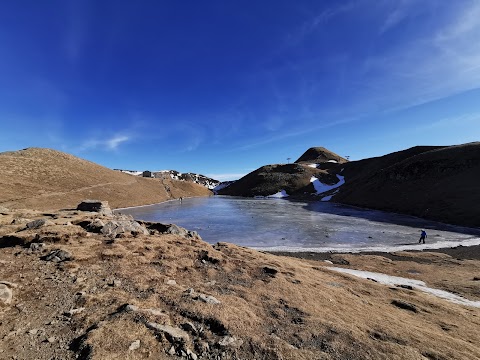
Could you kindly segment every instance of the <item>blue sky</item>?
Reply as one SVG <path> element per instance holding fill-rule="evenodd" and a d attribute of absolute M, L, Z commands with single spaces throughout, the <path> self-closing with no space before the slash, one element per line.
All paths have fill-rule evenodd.
<path fill-rule="evenodd" d="M 202 173 L 223 180 L 237 178 L 265 164 L 286 162 L 288 158 L 296 159 L 309 147 L 321 145 L 353 160 L 380 155 L 418 145 L 450 145 L 480 140 L 480 0 L 411 0 L 293 1 L 107 1 L 17 1 L 0 2 L 0 151 L 15 150 L 31 146 L 48 147 L 67 152 L 109 167 L 136 170 L 172 169 Z"/>

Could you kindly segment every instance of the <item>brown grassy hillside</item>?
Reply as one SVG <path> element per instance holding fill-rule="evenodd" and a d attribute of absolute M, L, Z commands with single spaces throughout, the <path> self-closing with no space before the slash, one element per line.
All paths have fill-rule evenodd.
<path fill-rule="evenodd" d="M 75 211 L 65 211 L 48 214 L 37 212 L 0 210 L 0 289 L 10 289 L 10 301 L 0 303 L 0 359 L 86 359 L 97 360 L 118 359 L 301 360 L 364 360 L 371 359 L 398 360 L 472 360 L 480 358 L 480 311 L 478 307 L 456 304 L 413 288 L 387 285 L 330 270 L 331 262 L 300 260 L 272 255 L 225 243 L 211 246 L 193 234 L 179 235 L 160 233 L 160 224 L 144 223 L 150 230 L 150 235 L 137 231 L 125 231 L 115 236 L 98 229 L 115 222 L 134 223 L 126 217 Z M 480 300 L 478 289 L 480 260 L 457 260 L 444 253 L 395 253 L 392 260 L 383 256 L 334 254 L 329 258 L 339 266 L 385 273 L 424 281 L 431 287 L 447 290 L 475 301 Z M 26 218 L 46 220 L 39 229 L 26 229 Z M 63 250 L 64 261 L 48 258 L 59 249 Z M 12 246 L 12 238 L 20 245 Z"/>
<path fill-rule="evenodd" d="M 82 199 L 91 198 L 109 201 L 110 205 L 115 208 L 155 203 L 173 198 L 193 196 L 206 196 L 212 193 L 202 186 L 196 184 L 171 180 L 161 180 L 137 177 L 111 170 L 96 164 L 56 150 L 37 148 L 29 148 L 21 151 L 0 153 L 0 205 L 10 208 L 55 209 L 72 207 L 77 205 Z"/>
<path fill-rule="evenodd" d="M 476 142 L 462 145 L 445 147 L 417 147 L 383 157 L 363 160 L 346 164 L 344 172 L 346 183 L 333 199 L 338 202 L 365 207 L 410 214 L 417 216 L 454 224 L 479 227 L 480 219 L 480 143 Z"/>

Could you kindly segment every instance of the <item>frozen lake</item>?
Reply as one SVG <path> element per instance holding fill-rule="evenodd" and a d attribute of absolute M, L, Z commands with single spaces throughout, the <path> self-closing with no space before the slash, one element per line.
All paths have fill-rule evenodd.
<path fill-rule="evenodd" d="M 429 249 L 480 244 L 480 229 L 470 229 L 433 222 L 409 216 L 355 208 L 327 202 L 295 202 L 282 199 L 258 199 L 216 196 L 212 197 L 184 199 L 182 203 L 177 200 L 154 205 L 133 208 L 121 209 L 120 212 L 133 215 L 134 219 L 167 223 L 173 223 L 198 232 L 203 239 L 212 244 L 221 241 L 263 250 L 324 252 L 329 251 L 395 251 L 413 249 Z M 428 232 L 427 244 L 423 245 L 418 244 L 421 228 Z"/>

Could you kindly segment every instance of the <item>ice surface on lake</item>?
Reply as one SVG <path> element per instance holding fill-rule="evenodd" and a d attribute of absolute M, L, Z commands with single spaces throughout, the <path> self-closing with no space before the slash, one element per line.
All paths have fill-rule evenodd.
<path fill-rule="evenodd" d="M 260 199 L 214 196 L 203 198 L 188 198 L 180 202 L 176 200 L 154 205 L 125 209 L 120 211 L 132 215 L 137 219 L 167 223 L 175 223 L 188 229 L 197 231 L 205 241 L 212 243 L 223 241 L 262 250 L 327 252 L 390 251 L 432 249 L 462 245 L 473 245 L 480 244 L 480 229 L 471 229 L 437 223 L 413 217 L 377 211 L 360 209 L 327 202 L 312 202 L 290 201 L 283 199 Z M 428 234 L 427 244 L 418 244 L 421 229 L 425 229 Z"/>

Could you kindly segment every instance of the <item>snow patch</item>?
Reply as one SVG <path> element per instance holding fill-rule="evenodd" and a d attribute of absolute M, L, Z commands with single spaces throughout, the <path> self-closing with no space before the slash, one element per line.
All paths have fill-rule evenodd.
<path fill-rule="evenodd" d="M 143 174 L 143 172 L 142 171 L 138 171 L 122 170 L 117 170 L 123 173 L 130 174 L 130 175 L 139 176 Z"/>
<path fill-rule="evenodd" d="M 313 252 L 324 253 L 328 252 L 335 253 L 348 253 L 371 252 L 389 252 L 419 250 L 432 250 L 446 248 L 452 248 L 458 246 L 473 246 L 480 245 L 480 237 L 476 237 L 466 240 L 449 240 L 439 241 L 434 243 L 420 244 L 417 241 L 411 244 L 399 245 L 369 245 L 359 246 L 354 248 L 350 245 L 341 244 L 318 247 L 284 246 L 249 246 L 252 248 L 259 251 L 299 252 Z"/>
<path fill-rule="evenodd" d="M 282 189 L 283 190 L 281 190 L 275 194 L 267 196 L 267 198 L 282 198 L 290 196 L 286 193 L 286 191 Z"/>
<path fill-rule="evenodd" d="M 334 160 L 329 160 L 326 162 L 331 163 L 338 163 L 338 161 Z"/>
<path fill-rule="evenodd" d="M 339 181 L 336 184 L 330 185 L 322 183 L 319 179 L 314 176 L 311 177 L 310 181 L 313 185 L 317 194 L 320 194 L 337 188 L 343 185 L 345 182 L 344 176 L 338 175 L 339 174 L 336 175 Z M 329 198 L 328 200 L 324 200 L 326 201 L 330 200 Z"/>
<path fill-rule="evenodd" d="M 332 267 L 327 267 L 327 269 L 333 270 L 338 272 L 345 273 L 366 279 L 372 279 L 382 284 L 391 286 L 404 285 L 410 286 L 421 291 L 431 294 L 435 296 L 457 304 L 475 307 L 480 307 L 480 301 L 472 301 L 455 294 L 442 290 L 427 287 L 423 281 L 388 275 L 387 274 L 365 271 L 344 268 Z"/>
<path fill-rule="evenodd" d="M 313 168 L 317 168 L 319 164 L 308 164 L 309 167 Z"/>

